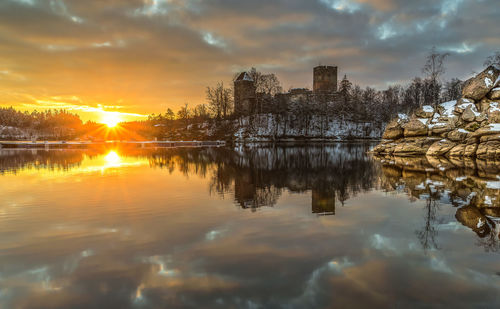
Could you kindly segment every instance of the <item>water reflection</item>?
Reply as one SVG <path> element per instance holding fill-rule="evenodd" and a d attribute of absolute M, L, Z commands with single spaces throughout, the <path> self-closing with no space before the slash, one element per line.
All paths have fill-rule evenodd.
<path fill-rule="evenodd" d="M 498 266 L 499 192 L 496 164 L 489 162 L 468 162 L 461 165 L 423 158 L 403 159 L 370 157 L 365 154 L 369 144 L 335 144 L 320 146 L 155 149 L 128 148 L 64 151 L 24 151 L 0 150 L 0 235 L 0 308 L 116 308 L 155 307 L 252 308 L 359 307 L 367 305 L 378 307 L 437 307 L 446 305 L 495 307 L 499 303 L 500 279 Z M 462 297 L 453 299 L 448 295 L 457 290 L 462 291 Z"/>
<path fill-rule="evenodd" d="M 425 226 L 417 234 L 425 248 L 438 247 L 435 239 L 437 232 L 435 226 L 440 223 L 436 215 L 436 210 L 440 203 L 449 204 L 457 208 L 455 216 L 456 220 L 476 233 L 479 237 L 478 243 L 488 251 L 498 251 L 500 247 L 500 224 L 500 162 L 468 159 L 462 160 L 449 160 L 445 158 L 421 157 L 380 157 L 384 179 L 385 187 L 390 190 L 404 190 L 411 198 L 426 200 L 425 215 Z"/>

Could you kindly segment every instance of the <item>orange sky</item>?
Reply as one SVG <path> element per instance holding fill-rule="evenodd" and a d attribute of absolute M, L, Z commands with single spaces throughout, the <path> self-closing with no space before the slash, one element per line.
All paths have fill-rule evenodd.
<path fill-rule="evenodd" d="M 235 73 L 255 66 L 259 71 L 276 73 L 285 90 L 291 87 L 311 87 L 313 67 L 321 63 L 339 66 L 339 75 L 347 74 L 350 80 L 357 84 L 381 88 L 396 82 L 405 82 L 419 74 L 427 53 L 432 46 L 451 53 L 447 61 L 449 77 L 465 77 L 473 71 L 479 71 L 485 58 L 500 45 L 497 29 L 496 0 L 486 0 L 479 4 L 457 0 L 388 1 L 372 0 L 254 0 L 250 1 L 216 0 L 207 1 L 195 0 L 46 0 L 5 0 L 0 2 L 0 106 L 12 106 L 24 110 L 64 108 L 81 115 L 82 119 L 100 121 L 109 115 L 125 120 L 145 119 L 147 114 L 164 112 L 169 107 L 175 110 L 186 103 L 193 107 L 205 101 L 205 88 L 222 81 L 229 87 Z"/>

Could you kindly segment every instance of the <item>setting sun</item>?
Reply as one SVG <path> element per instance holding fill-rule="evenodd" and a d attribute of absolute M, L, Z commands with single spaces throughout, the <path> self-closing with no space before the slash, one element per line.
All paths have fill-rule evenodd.
<path fill-rule="evenodd" d="M 112 128 L 118 125 L 122 120 L 119 114 L 120 113 L 112 112 L 102 112 L 101 121 L 101 123 L 105 124 L 107 127 Z"/>

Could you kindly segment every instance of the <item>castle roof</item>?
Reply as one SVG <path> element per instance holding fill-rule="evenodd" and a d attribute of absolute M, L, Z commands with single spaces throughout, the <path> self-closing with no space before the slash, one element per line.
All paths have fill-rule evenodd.
<path fill-rule="evenodd" d="M 236 81 L 244 81 L 242 80 L 248 81 L 252 81 L 253 83 L 253 80 L 251 76 L 246 72 L 241 72 L 235 80 Z"/>

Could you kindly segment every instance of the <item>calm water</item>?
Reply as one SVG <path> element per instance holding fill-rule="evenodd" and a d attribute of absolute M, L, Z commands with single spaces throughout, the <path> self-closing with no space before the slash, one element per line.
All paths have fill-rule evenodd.
<path fill-rule="evenodd" d="M 105 149 L 89 151 L 42 151 L 0 150 L 0 308 L 281 308 L 424 307 L 487 308 L 500 306 L 500 245 L 499 238 L 500 197 L 499 164 L 492 162 L 469 162 L 429 161 L 424 158 L 394 161 L 390 159 L 376 160 L 364 154 L 370 145 L 337 144 L 328 146 L 197 149 Z"/>

